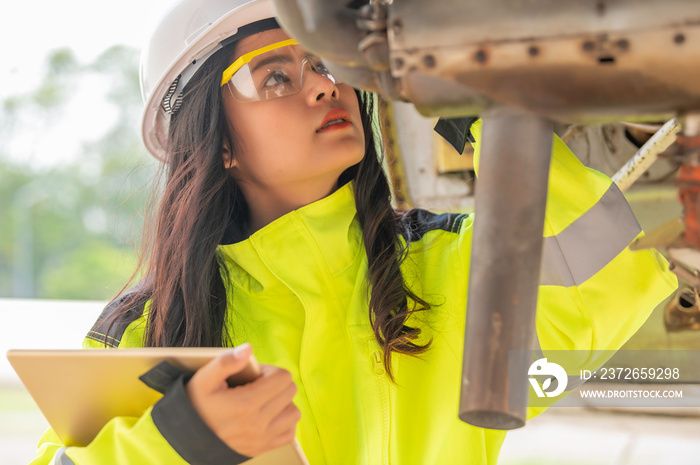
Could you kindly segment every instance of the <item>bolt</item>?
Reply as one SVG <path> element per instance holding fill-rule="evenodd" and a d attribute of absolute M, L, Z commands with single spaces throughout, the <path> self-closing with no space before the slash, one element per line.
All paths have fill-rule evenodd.
<path fill-rule="evenodd" d="M 360 7 L 359 11 L 360 17 L 364 18 L 365 19 L 372 19 L 373 13 L 373 9 L 372 5 L 368 4 L 366 4 L 361 7 Z"/>
<path fill-rule="evenodd" d="M 539 47 L 533 45 L 528 48 L 528 51 L 529 55 L 534 57 L 535 56 L 539 55 L 540 51 Z"/>
<path fill-rule="evenodd" d="M 626 39 L 619 39 L 616 44 L 621 50 L 628 50 L 630 45 L 629 41 Z"/>
<path fill-rule="evenodd" d="M 436 65 L 436 61 L 434 56 L 429 54 L 423 57 L 423 64 L 428 68 L 434 68 Z"/>
<path fill-rule="evenodd" d="M 401 20 L 400 19 L 396 19 L 393 23 L 393 32 L 395 35 L 399 35 L 402 31 L 403 25 Z"/>
<path fill-rule="evenodd" d="M 605 3 L 601 1 L 596 4 L 596 10 L 599 16 L 600 15 L 601 16 L 605 14 L 606 7 Z"/>
<path fill-rule="evenodd" d="M 487 56 L 486 52 L 483 50 L 479 50 L 475 53 L 474 58 L 475 60 L 480 63 L 484 63 L 486 62 L 488 57 Z"/>
<path fill-rule="evenodd" d="M 674 36 L 674 42 L 679 45 L 685 42 L 686 38 L 684 34 L 680 33 L 679 33 Z"/>

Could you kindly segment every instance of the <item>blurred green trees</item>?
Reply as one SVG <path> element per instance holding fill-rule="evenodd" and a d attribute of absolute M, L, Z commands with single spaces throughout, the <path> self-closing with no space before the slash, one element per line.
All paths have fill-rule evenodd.
<path fill-rule="evenodd" d="M 0 109 L 0 272 L 0 297 L 23 297 L 65 299 L 110 299 L 121 289 L 133 272 L 146 201 L 149 195 L 156 164 L 144 149 L 139 138 L 141 102 L 138 79 L 138 51 L 117 45 L 107 50 L 90 64 L 80 64 L 70 49 L 55 50 L 48 56 L 42 81 L 32 92 L 5 98 Z M 107 131 L 95 134 L 88 128 L 73 128 L 76 136 L 68 136 L 71 143 L 51 129 L 71 121 L 68 116 L 77 109 L 84 117 L 109 122 Z M 60 154 L 60 162 L 41 162 Z M 90 103 L 94 87 L 94 105 L 85 104 L 86 95 Z M 35 143 L 48 135 L 52 140 Z"/>

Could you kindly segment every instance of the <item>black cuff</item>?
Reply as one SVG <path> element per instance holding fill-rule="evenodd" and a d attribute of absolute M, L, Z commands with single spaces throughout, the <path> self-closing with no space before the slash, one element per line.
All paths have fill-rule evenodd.
<path fill-rule="evenodd" d="M 456 118 L 440 118 L 434 127 L 434 131 L 440 135 L 462 155 L 467 141 L 474 143 L 475 139 L 471 133 L 470 129 L 473 123 L 478 120 L 478 117 L 460 117 Z"/>
<path fill-rule="evenodd" d="M 152 411 L 152 418 L 159 431 L 173 448 L 184 460 L 193 465 L 233 465 L 243 463 L 251 458 L 240 454 L 223 442 L 206 424 L 201 418 L 190 401 L 185 389 L 185 383 L 193 374 L 181 371 L 177 378 L 171 378 L 177 368 L 171 365 L 167 368 L 161 363 L 141 378 L 148 378 L 148 374 L 155 373 L 163 381 L 163 373 L 172 380 L 170 385 L 166 389 L 164 397 L 155 404 Z M 163 383 L 155 383 L 161 387 Z M 150 386 L 149 382 L 142 380 Z"/>

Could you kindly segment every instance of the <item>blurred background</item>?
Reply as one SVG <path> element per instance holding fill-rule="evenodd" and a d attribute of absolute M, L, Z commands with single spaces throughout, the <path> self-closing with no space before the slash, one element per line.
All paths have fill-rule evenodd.
<path fill-rule="evenodd" d="M 0 17 L 0 211 L 0 415 L 0 465 L 28 463 L 47 424 L 3 356 L 9 348 L 79 348 L 83 337 L 105 304 L 124 286 L 134 269 L 145 203 L 157 165 L 144 149 L 139 136 L 141 101 L 138 78 L 138 52 L 158 19 L 173 2 L 169 0 L 125 1 L 115 4 L 79 0 L 20 2 L 4 3 Z"/>
<path fill-rule="evenodd" d="M 147 39 L 151 26 L 172 2 L 165 0 L 147 2 L 125 1 L 115 8 L 80 0 L 62 2 L 16 3 L 5 11 L 0 37 L 3 58 L 0 73 L 0 211 L 3 226 L 0 230 L 0 297 L 55 299 L 109 299 L 121 288 L 135 265 L 134 247 L 141 225 L 141 214 L 149 189 L 155 164 L 142 146 L 139 136 L 141 102 L 138 78 L 139 46 Z"/>
<path fill-rule="evenodd" d="M 65 0 L 61 2 L 16 2 L 3 8 L 0 31 L 0 192 L 0 349 L 21 348 L 79 348 L 83 337 L 107 301 L 117 294 L 133 273 L 143 217 L 157 166 L 140 141 L 141 100 L 138 79 L 138 54 L 154 23 L 171 4 L 172 0 L 124 0 L 117 5 L 83 0 Z M 622 412 L 581 409 L 552 409 L 520 430 L 508 434 L 499 464 L 700 464 L 700 412 Z M 473 168 L 469 151 L 461 158 L 432 133 L 433 120 L 419 116 L 410 105 L 384 104 L 382 113 L 391 150 L 389 162 L 399 205 L 468 211 L 473 203 Z M 48 425 L 3 356 L 0 361 L 0 465 L 29 463 L 39 437 Z M 611 175 L 636 149 L 619 125 L 589 128 L 558 128 L 584 162 Z M 651 172 L 649 182 L 626 194 L 646 231 L 680 214 L 672 179 L 676 167 L 661 166 Z M 700 350 L 697 328 L 669 334 L 664 324 L 664 303 L 631 342 L 631 348 Z M 627 144 L 626 151 L 605 150 Z"/>

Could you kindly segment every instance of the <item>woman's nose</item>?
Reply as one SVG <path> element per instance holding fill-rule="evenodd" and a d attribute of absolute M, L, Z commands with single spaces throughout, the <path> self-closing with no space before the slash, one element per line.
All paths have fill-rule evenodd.
<path fill-rule="evenodd" d="M 328 75 L 321 74 L 319 70 L 314 68 L 308 61 L 304 64 L 308 67 L 304 71 L 304 86 L 309 88 L 307 96 L 311 104 L 322 100 L 325 98 L 335 99 L 339 98 L 339 90 L 332 75 L 328 74 Z"/>

